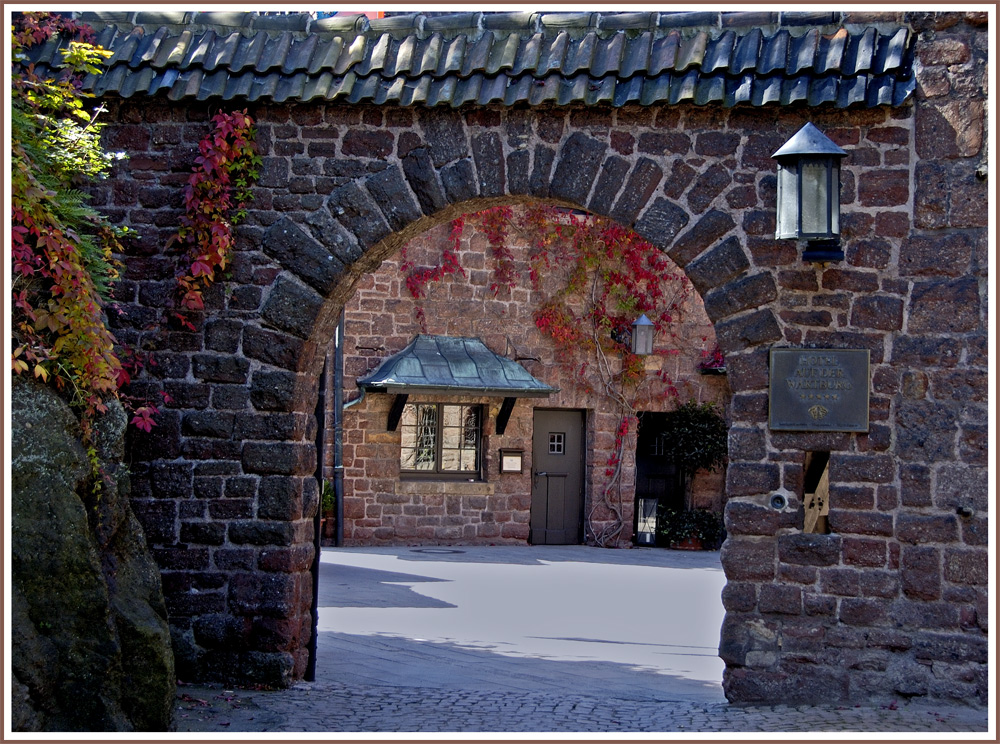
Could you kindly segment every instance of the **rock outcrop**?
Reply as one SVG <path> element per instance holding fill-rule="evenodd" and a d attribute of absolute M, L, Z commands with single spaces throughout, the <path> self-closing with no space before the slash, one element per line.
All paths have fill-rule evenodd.
<path fill-rule="evenodd" d="M 121 463 L 126 414 L 116 401 L 98 423 L 91 454 L 79 440 L 79 423 L 69 407 L 53 391 L 35 383 L 15 378 L 12 384 L 11 420 L 13 457 L 11 466 L 12 506 L 12 727 L 14 731 L 170 731 L 176 682 L 165 606 L 159 573 L 128 503 L 128 473 Z M 94 455 L 101 466 L 103 485 L 98 495 L 94 493 L 91 460 Z"/>

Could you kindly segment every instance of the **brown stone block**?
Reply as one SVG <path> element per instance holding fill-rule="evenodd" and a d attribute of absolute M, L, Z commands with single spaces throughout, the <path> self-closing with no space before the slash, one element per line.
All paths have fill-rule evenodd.
<path fill-rule="evenodd" d="M 746 246 L 755 264 L 760 267 L 777 266 L 783 266 L 795 263 L 799 260 L 799 252 L 794 240 L 778 240 L 773 238 L 748 236 Z"/>
<path fill-rule="evenodd" d="M 979 370 L 959 369 L 952 369 L 932 372 L 930 376 L 930 385 L 932 397 L 939 401 L 953 401 L 966 403 L 970 401 L 988 401 L 988 378 L 985 372 Z"/>
<path fill-rule="evenodd" d="M 851 315 L 851 324 L 864 329 L 868 329 L 892 331 L 901 329 L 903 321 L 903 299 L 881 296 L 874 297 L 859 297 L 855 302 Z"/>
<path fill-rule="evenodd" d="M 948 38 L 938 40 L 928 41 L 918 44 L 917 51 L 919 59 L 925 66 L 962 64 L 970 60 L 971 54 L 967 44 L 959 39 Z"/>
<path fill-rule="evenodd" d="M 940 599 L 941 594 L 941 552 L 938 548 L 903 546 L 901 550 L 901 556 L 900 567 L 903 593 L 911 599 L 928 600 Z"/>
<path fill-rule="evenodd" d="M 779 563 L 778 568 L 778 577 L 779 581 L 808 585 L 812 585 L 816 583 L 819 573 L 817 568 L 810 566 L 796 565 Z"/>
<path fill-rule="evenodd" d="M 311 545 L 283 548 L 265 548 L 260 551 L 258 558 L 258 568 L 263 571 L 275 572 L 292 573 L 308 571 L 312 564 L 315 548 Z"/>
<path fill-rule="evenodd" d="M 876 272 L 861 271 L 855 270 L 835 269 L 831 268 L 822 272 L 821 276 L 822 286 L 824 290 L 858 292 L 876 292 L 879 287 L 879 278 Z"/>
<path fill-rule="evenodd" d="M 815 271 L 811 270 L 784 270 L 778 272 L 778 283 L 783 289 L 796 291 L 813 292 L 818 291 L 819 287 L 817 275 Z"/>
<path fill-rule="evenodd" d="M 791 615 L 797 615 L 802 614 L 802 589 L 797 586 L 791 586 L 776 584 L 765 584 L 760 587 L 758 602 L 758 609 L 762 614 L 771 613 Z"/>
<path fill-rule="evenodd" d="M 901 541 L 915 544 L 928 543 L 956 542 L 958 538 L 958 518 L 953 514 L 942 515 L 900 514 L 896 519 L 896 537 Z"/>
<path fill-rule="evenodd" d="M 983 141 L 984 103 L 980 100 L 952 100 L 945 102 L 940 102 L 935 98 L 935 105 L 928 103 L 918 106 L 916 122 L 916 147 L 918 155 L 925 159 L 951 159 L 974 156 L 980 153 Z"/>
<path fill-rule="evenodd" d="M 847 568 L 827 568 L 819 571 L 820 590 L 826 594 L 849 597 L 855 597 L 860 595 L 859 582 L 860 572 L 855 569 Z"/>
<path fill-rule="evenodd" d="M 978 586 L 985 586 L 988 582 L 988 554 L 986 550 L 980 549 L 947 548 L 944 554 L 944 576 L 947 581 L 959 584 Z"/>
<path fill-rule="evenodd" d="M 876 599 L 868 598 L 846 598 L 841 601 L 839 616 L 841 622 L 847 625 L 866 626 L 883 624 L 888 616 L 889 604 L 886 600 L 880 598 Z"/>
<path fill-rule="evenodd" d="M 775 575 L 775 547 L 773 539 L 755 539 L 736 536 L 730 536 L 724 543 L 721 550 L 721 561 L 728 580 L 735 581 L 743 580 L 750 581 L 771 581 Z"/>
<path fill-rule="evenodd" d="M 830 473 L 831 482 L 862 482 L 887 483 L 893 480 L 895 475 L 894 459 L 887 455 L 855 455 L 837 452 L 831 456 Z"/>
<path fill-rule="evenodd" d="M 845 565 L 873 568 L 881 568 L 887 565 L 887 545 L 885 540 L 873 539 L 844 537 L 843 542 L 843 561 Z"/>
<path fill-rule="evenodd" d="M 796 515 L 778 511 L 770 508 L 749 502 L 732 499 L 725 506 L 725 521 L 727 532 L 732 535 L 758 535 L 765 536 L 774 535 L 781 527 L 793 527 Z"/>
<path fill-rule="evenodd" d="M 768 494 L 780 488 L 780 470 L 777 464 L 771 463 L 756 463 L 732 462 L 727 469 L 727 493 L 729 497 L 749 496 L 761 494 Z"/>
<path fill-rule="evenodd" d="M 828 595 L 816 594 L 807 591 L 803 596 L 803 609 L 805 614 L 809 616 L 826 616 L 831 617 L 835 615 L 837 611 L 837 598 Z"/>
<path fill-rule="evenodd" d="M 858 183 L 858 197 L 862 205 L 866 207 L 881 207 L 904 206 L 909 202 L 909 184 L 910 174 L 908 170 L 898 169 L 889 169 L 867 173 Z"/>
<path fill-rule="evenodd" d="M 851 534 L 887 536 L 893 535 L 893 518 L 891 514 L 861 511 L 851 511 L 835 509 L 831 509 L 829 516 L 830 529 L 834 532 L 840 534 Z"/>
<path fill-rule="evenodd" d="M 873 487 L 860 487 L 848 486 L 838 483 L 832 483 L 830 487 L 830 502 L 833 507 L 843 509 L 871 510 L 875 507 L 874 491 Z"/>

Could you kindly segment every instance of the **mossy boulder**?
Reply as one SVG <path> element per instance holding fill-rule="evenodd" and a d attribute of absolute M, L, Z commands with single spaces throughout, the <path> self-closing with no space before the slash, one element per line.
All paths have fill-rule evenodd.
<path fill-rule="evenodd" d="M 91 456 L 79 439 L 79 423 L 69 407 L 50 388 L 16 378 L 12 382 L 11 428 L 12 436 L 11 490 L 12 494 L 12 728 L 17 731 L 171 731 L 175 687 L 174 664 L 159 574 L 128 502 L 128 477 L 120 459 L 126 414 L 116 402 L 98 422 Z M 91 457 L 96 457 L 103 474 L 100 494 L 94 494 Z"/>

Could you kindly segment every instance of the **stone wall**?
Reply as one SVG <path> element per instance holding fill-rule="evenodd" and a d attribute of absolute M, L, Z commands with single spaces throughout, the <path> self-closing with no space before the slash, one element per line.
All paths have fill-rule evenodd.
<path fill-rule="evenodd" d="M 467 219 L 459 246 L 452 245 L 450 224 L 442 224 L 407 243 L 405 257 L 415 267 L 440 265 L 443 248 L 453 247 L 465 274 L 449 274 L 425 287 L 426 297 L 416 301 L 406 287 L 401 254 L 393 255 L 359 282 L 354 297 L 345 305 L 345 401 L 360 395 L 354 381 L 406 346 L 417 333 L 477 337 L 498 354 L 518 361 L 529 373 L 560 391 L 547 398 L 520 398 L 503 437 L 494 428 L 501 398 L 422 396 L 421 402 L 468 402 L 486 405 L 483 450 L 486 483 L 429 483 L 399 481 L 400 433 L 385 431 L 392 396 L 371 394 L 345 414 L 343 447 L 345 467 L 344 536 L 346 545 L 429 542 L 524 543 L 528 538 L 531 492 L 532 408 L 573 408 L 587 412 L 587 465 L 585 514 L 592 515 L 593 529 L 599 530 L 614 518 L 606 507 L 591 508 L 607 479 L 604 470 L 613 450 L 618 413 L 610 400 L 587 389 L 596 385 L 596 376 L 579 377 L 582 364 L 596 365 L 592 356 L 582 353 L 560 362 L 554 344 L 535 325 L 533 314 L 561 285 L 557 267 L 551 267 L 535 288 L 529 280 L 526 237 L 511 237 L 510 250 L 520 278 L 513 289 L 491 290 L 494 263 L 488 241 L 475 219 Z M 666 411 L 687 400 L 716 402 L 724 413 L 728 402 L 726 378 L 697 375 L 702 349 L 713 349 L 716 337 L 698 296 L 682 281 L 674 282 L 681 308 L 670 331 L 656 337 L 656 353 L 645 360 L 649 378 L 639 411 Z M 631 545 L 634 490 L 635 426 L 626 453 L 621 502 L 625 527 L 618 544 Z M 693 502 L 722 513 L 724 481 L 720 473 L 700 472 L 690 484 Z M 499 448 L 516 448 L 525 452 L 524 474 L 499 473 Z M 665 389 L 655 376 L 662 370 L 678 388 L 677 398 L 655 395 Z M 326 477 L 332 478 L 332 430 L 327 436 Z M 327 422 L 333 422 L 332 392 L 327 393 Z"/>
<path fill-rule="evenodd" d="M 181 194 L 210 106 L 152 101 L 111 102 L 109 145 L 132 153 L 97 195 L 96 205 L 141 233 L 116 292 L 123 313 L 115 319 L 120 338 L 150 347 L 157 363 L 134 390 L 173 396 L 152 434 L 134 436 L 135 507 L 160 563 L 174 631 L 190 645 L 185 664 L 199 675 L 288 680 L 302 675 L 310 629 L 312 522 L 317 503 L 313 413 L 322 358 L 342 306 L 362 278 L 414 236 L 463 212 L 501 203 L 543 198 L 613 217 L 666 251 L 695 284 L 727 358 L 732 397 L 724 562 L 728 580 L 722 641 L 726 694 L 734 701 L 850 700 L 915 694 L 985 700 L 987 632 L 987 182 L 976 177 L 984 156 L 985 14 L 905 14 L 918 33 L 916 99 L 898 109 L 640 107 L 434 110 L 322 103 L 254 106 L 264 167 L 228 279 L 211 292 L 195 331 L 146 332 L 170 302 L 174 266 L 164 247 L 177 226 Z M 768 351 L 773 346 L 859 348 L 872 352 L 871 428 L 868 434 L 797 434 L 767 430 Z M 845 262 L 826 266 L 801 263 L 795 242 L 774 240 L 775 150 L 808 120 L 846 149 L 842 189 Z M 802 463 L 809 451 L 831 451 L 832 535 L 801 535 Z M 789 508 L 777 512 L 768 505 L 777 491 L 788 497 Z M 875 23 L 879 13 L 849 19 Z"/>

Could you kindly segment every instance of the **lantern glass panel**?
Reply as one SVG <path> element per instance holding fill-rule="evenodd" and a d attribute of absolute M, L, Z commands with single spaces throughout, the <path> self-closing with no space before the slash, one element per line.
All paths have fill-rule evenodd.
<path fill-rule="evenodd" d="M 648 355 L 652 353 L 654 329 L 653 325 L 633 325 L 632 332 L 632 353 L 639 355 Z"/>
<path fill-rule="evenodd" d="M 828 189 L 827 160 L 803 159 L 800 164 L 801 182 L 801 235 L 824 235 L 828 233 L 829 214 L 828 207 Z"/>
<path fill-rule="evenodd" d="M 656 530 L 657 524 L 657 509 L 658 499 L 654 498 L 638 498 L 636 506 L 637 519 L 636 536 L 636 541 L 638 544 L 651 545 L 655 543 Z"/>
<path fill-rule="evenodd" d="M 793 162 L 786 164 L 779 163 L 777 175 L 777 211 L 776 238 L 780 239 L 797 238 L 798 232 L 797 164 Z"/>

